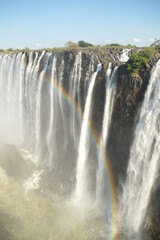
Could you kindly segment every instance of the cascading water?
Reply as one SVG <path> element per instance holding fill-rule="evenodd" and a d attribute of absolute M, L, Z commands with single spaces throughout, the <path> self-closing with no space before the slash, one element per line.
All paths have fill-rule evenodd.
<path fill-rule="evenodd" d="M 81 68 L 82 62 L 82 54 L 80 51 L 76 56 L 74 66 L 71 73 L 70 80 L 71 78 L 70 85 L 70 94 L 73 100 L 77 100 L 78 105 L 80 105 L 80 99 L 79 95 L 80 89 L 79 91 L 81 76 L 82 66 Z M 79 138 L 78 140 L 76 122 L 76 113 L 74 108 L 73 111 L 70 113 L 72 114 L 71 117 L 72 121 L 71 122 L 72 126 L 71 127 L 71 131 L 73 135 L 75 146 L 77 146 Z"/>
<path fill-rule="evenodd" d="M 111 74 L 112 70 L 111 66 L 111 62 L 108 67 L 107 73 L 106 76 L 106 91 L 105 106 L 103 118 L 102 129 L 100 141 L 100 151 L 98 159 L 98 167 L 96 185 L 96 202 L 99 203 L 101 202 L 102 198 L 104 195 L 104 181 L 105 163 L 105 159 L 103 159 L 103 156 L 105 156 L 106 144 L 107 142 L 109 129 L 111 122 L 113 107 L 114 100 L 116 91 L 116 83 L 115 78 L 116 80 L 117 72 L 118 68 L 116 66 L 115 69 L 113 71 L 112 77 Z"/>
<path fill-rule="evenodd" d="M 130 151 L 130 155 L 126 182 L 123 187 L 123 193 L 122 198 L 120 201 L 120 225 L 122 229 L 122 232 L 126 232 L 127 235 L 131 236 L 135 234 L 140 234 L 143 227 L 144 222 L 146 213 L 150 198 L 153 185 L 157 176 L 157 171 L 159 167 L 159 163 L 160 157 L 159 158 L 160 146 L 160 60 L 154 69 L 153 69 L 150 80 L 141 109 L 139 120 L 136 127 L 134 136 L 134 140 Z"/>
<path fill-rule="evenodd" d="M 50 116 L 49 118 L 50 120 L 47 136 L 48 151 L 49 157 L 49 166 L 51 167 L 53 166 L 54 152 L 54 144 L 52 144 L 52 140 L 54 139 L 53 136 L 54 127 L 53 129 L 54 123 L 54 117 L 55 111 L 54 113 L 55 108 L 54 103 L 55 103 L 54 98 L 55 96 L 54 87 L 56 80 L 56 66 L 57 60 L 56 55 L 53 59 L 52 71 L 51 75 L 51 79 L 50 94 Z"/>
<path fill-rule="evenodd" d="M 129 59 L 129 51 L 130 53 L 131 49 L 123 49 L 122 52 L 119 57 L 119 61 L 122 62 L 127 62 Z"/>
<path fill-rule="evenodd" d="M 6 239 L 16 240 L 21 239 L 27 240 L 32 238 L 37 239 L 64 239 L 93 239 L 100 240 L 107 239 L 111 240 L 112 230 L 114 228 L 113 197 L 112 191 L 105 168 L 103 156 L 105 152 L 112 120 L 112 113 L 116 90 L 117 68 L 114 69 L 111 76 L 111 63 L 106 70 L 106 61 L 102 67 L 99 63 L 96 72 L 95 67 L 99 61 L 96 56 L 80 52 L 48 53 L 50 52 L 29 51 L 31 52 L 7 53 L 0 54 L 0 192 L 0 200 L 1 226 L 8 230 Z M 160 77 L 160 61 L 154 70 L 145 96 L 135 134 L 135 138 L 131 149 L 126 181 L 123 195 L 120 201 L 120 225 L 123 232 L 127 231 L 129 236 L 140 231 L 145 218 L 146 211 L 158 168 L 160 136 L 159 115 L 160 89 L 159 85 Z M 96 126 L 99 117 L 96 111 L 103 116 L 102 126 L 97 126 L 101 129 L 100 144 L 100 150 L 101 154 L 97 154 L 97 145 L 95 139 L 95 132 L 90 131 L 88 121 L 92 121 L 92 127 Z M 0 238 L 5 239 L 4 235 L 0 228 Z M 125 60 L 128 53 L 123 53 Z M 82 119 L 80 108 L 84 113 Z M 94 200 L 96 204 L 90 208 Z M 106 78 L 103 70 L 107 71 Z"/>
<path fill-rule="evenodd" d="M 98 239 L 106 235 L 106 228 L 105 223 L 102 219 L 98 219 L 92 217 L 86 213 L 87 221 L 87 226 L 81 215 L 81 206 L 79 205 L 70 206 L 66 200 L 73 195 L 76 180 L 76 189 L 74 193 L 75 200 L 79 202 L 89 198 L 91 193 L 87 191 L 86 185 L 89 181 L 86 175 L 87 169 L 87 150 L 90 146 L 90 140 L 88 123 L 90 115 L 92 103 L 92 96 L 97 74 L 101 69 L 101 64 L 98 65 L 96 73 L 95 70 L 97 60 L 94 55 L 85 57 L 81 52 L 74 54 L 55 54 L 44 51 L 42 52 L 32 51 L 28 53 L 24 52 L 4 54 L 0 54 L 0 165 L 0 196 L 1 200 L 0 209 L 7 209 L 6 213 L 1 219 L 8 228 L 12 240 L 20 239 L 29 240 L 33 235 L 35 240 L 42 239 L 65 239 L 69 238 L 72 239 L 74 233 L 74 239 L 84 238 L 84 232 L 88 239 L 93 239 L 94 234 L 93 229 L 94 228 Z M 81 123 L 80 112 L 80 108 L 84 109 L 83 121 Z M 23 225 L 23 234 L 20 227 L 17 231 L 17 222 Z M 68 213 L 70 213 L 68 224 L 65 228 L 63 223 L 68 219 Z M 6 221 L 10 215 L 16 217 L 10 219 Z M 22 181 L 17 181 L 20 174 Z M 92 160 L 96 162 L 96 154 Z M 14 179 L 8 174 L 13 173 Z M 10 232 L 9 224 L 13 225 Z M 32 215 L 32 221 L 27 217 Z M 75 230 L 80 227 L 80 233 Z M 2 171 L 1 165 L 6 171 Z M 88 63 L 84 66 L 83 61 Z M 51 198 L 50 193 L 55 195 Z M 18 211 L 13 211 L 19 207 Z"/>
<path fill-rule="evenodd" d="M 36 147 L 35 152 L 36 150 L 36 154 L 37 162 L 40 157 L 41 141 L 41 110 L 41 97 L 43 84 L 45 72 L 46 72 L 48 65 L 49 59 L 51 55 L 52 54 L 47 53 L 45 57 L 44 67 L 39 76 L 38 85 L 36 100 L 36 135 Z M 51 112 L 52 112 L 53 106 L 51 103 L 52 110 L 51 108 Z M 51 88 L 52 90 L 52 87 Z M 52 121 L 52 118 L 51 119 Z"/>
<path fill-rule="evenodd" d="M 92 95 L 93 90 L 97 74 L 101 69 L 101 64 L 98 64 L 98 66 L 96 72 L 93 73 L 89 86 L 86 102 L 84 111 L 83 120 L 82 124 L 80 137 L 79 144 L 78 152 L 77 169 L 76 178 L 77 182 L 76 183 L 76 187 L 74 195 L 74 198 L 75 202 L 79 202 L 78 203 L 82 201 L 87 200 L 87 182 L 86 178 L 87 178 L 86 174 L 86 170 L 85 166 L 87 158 L 88 152 L 88 124 L 90 112 L 91 111 Z"/>

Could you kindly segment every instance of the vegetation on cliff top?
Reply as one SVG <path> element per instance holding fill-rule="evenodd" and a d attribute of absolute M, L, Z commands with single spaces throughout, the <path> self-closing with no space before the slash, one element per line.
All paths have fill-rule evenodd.
<path fill-rule="evenodd" d="M 59 52 L 75 50 L 79 50 L 83 49 L 88 50 L 100 50 L 102 53 L 102 50 L 109 49 L 114 49 L 119 50 L 127 48 L 137 49 L 139 48 L 135 45 L 128 44 L 124 45 L 122 45 L 118 43 L 112 43 L 103 45 L 94 45 L 91 43 L 83 41 L 85 40 L 81 40 L 76 43 L 71 41 L 66 42 L 65 46 L 63 47 L 46 48 L 36 49 L 37 51 L 41 51 L 46 50 L 52 52 Z M 27 52 L 31 50 L 27 47 L 26 48 L 20 49 L 15 49 L 11 48 L 5 49 L 0 49 L 1 54 L 2 53 L 15 52 L 20 52 L 24 51 Z M 155 39 L 155 40 L 151 45 L 150 47 L 146 47 L 145 49 L 150 49 L 151 46 L 153 50 L 154 49 L 160 51 L 160 39 Z"/>
<path fill-rule="evenodd" d="M 154 47 L 147 47 L 149 48 L 145 48 L 141 51 L 138 51 L 134 53 L 130 56 L 130 58 L 126 64 L 127 69 L 130 75 L 135 73 L 139 73 L 140 69 L 142 69 L 149 61 L 151 59 L 154 57 L 155 49 Z"/>
<path fill-rule="evenodd" d="M 92 43 L 86 42 L 82 40 L 81 40 L 76 43 L 71 41 L 66 42 L 65 46 L 63 47 L 46 48 L 36 49 L 37 51 L 41 51 L 46 50 L 52 52 L 59 52 L 75 50 L 97 50 L 101 52 L 106 50 L 104 49 L 114 49 L 119 50 L 125 48 L 136 48 L 136 46 L 133 46 L 129 44 L 127 45 L 121 45 L 117 43 L 113 43 L 104 45 L 105 46 L 99 45 L 93 45 Z M 3 53 L 16 52 L 20 52 L 24 51 L 27 52 L 31 50 L 27 47 L 26 48 L 20 49 L 15 49 L 11 48 L 5 49 L 0 49 L 0 52 Z"/>
<path fill-rule="evenodd" d="M 81 40 L 76 43 L 71 41 L 66 42 L 65 46 L 63 47 L 46 48 L 36 49 L 37 51 L 41 51 L 46 50 L 50 52 L 59 52 L 75 50 L 96 50 L 101 52 L 103 51 L 104 53 L 106 49 L 114 49 L 119 51 L 125 48 L 131 48 L 136 50 L 140 49 L 137 46 L 129 44 L 123 45 L 116 43 L 105 44 L 104 46 L 100 45 L 94 45 L 91 43 Z M 1 54 L 2 53 L 15 52 L 20 52 L 24 51 L 27 52 L 31 50 L 27 47 L 26 48 L 20 49 L 15 49 L 11 48 L 5 49 L 0 49 Z M 146 47 L 145 49 L 152 47 L 152 49 L 160 50 L 160 40 L 156 39 L 155 40 L 151 45 L 150 47 Z M 143 63 L 143 61 L 145 59 L 141 59 Z M 139 54 L 138 56 L 140 56 Z M 142 57 L 144 57 L 143 55 Z"/>

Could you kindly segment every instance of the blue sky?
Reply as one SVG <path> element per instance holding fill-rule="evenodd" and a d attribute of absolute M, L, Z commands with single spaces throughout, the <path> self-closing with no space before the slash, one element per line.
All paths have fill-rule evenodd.
<path fill-rule="evenodd" d="M 150 45 L 153 39 L 160 38 L 160 0 L 87 0 L 17 0 L 0 0 L 0 48 L 19 48 L 28 47 L 33 49 L 47 47 L 63 46 L 69 40 L 76 42 L 80 40 L 84 40 L 96 44 L 105 45 L 103 44 L 116 42 L 124 44 L 131 43 L 139 46 L 146 45 Z"/>

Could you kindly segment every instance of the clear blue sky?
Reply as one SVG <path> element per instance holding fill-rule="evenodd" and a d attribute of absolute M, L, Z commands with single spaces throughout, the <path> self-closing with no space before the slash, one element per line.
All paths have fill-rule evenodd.
<path fill-rule="evenodd" d="M 96 44 L 104 44 L 112 42 L 137 44 L 138 46 L 151 44 L 152 39 L 156 38 L 160 39 L 160 0 L 79 0 L 0 0 L 0 48 L 10 48 L 8 47 L 18 48 L 29 47 L 33 49 L 43 47 L 49 47 L 62 46 L 69 40 L 76 42 L 80 40 L 84 40 Z"/>

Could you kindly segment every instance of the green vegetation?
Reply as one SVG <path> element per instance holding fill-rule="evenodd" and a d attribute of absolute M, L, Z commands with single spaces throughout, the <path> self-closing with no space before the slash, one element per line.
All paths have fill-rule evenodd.
<path fill-rule="evenodd" d="M 11 48 L 7 49 L 8 52 L 12 52 L 13 50 L 13 48 Z"/>
<path fill-rule="evenodd" d="M 110 43 L 112 44 L 107 44 L 103 47 L 111 49 L 113 48 L 117 49 L 121 49 L 124 48 L 122 49 L 127 48 L 138 48 L 134 45 L 128 44 L 127 45 L 123 45 L 116 43 Z"/>
<path fill-rule="evenodd" d="M 78 42 L 78 46 L 81 47 L 88 47 L 93 46 L 93 44 L 86 42 L 81 40 L 81 41 Z"/>
<path fill-rule="evenodd" d="M 149 48 L 145 48 L 141 51 L 133 53 L 130 57 L 130 58 L 126 64 L 127 69 L 130 74 L 137 73 L 139 73 L 140 69 L 144 67 L 149 61 L 151 59 L 154 57 L 155 49 L 151 47 Z"/>

